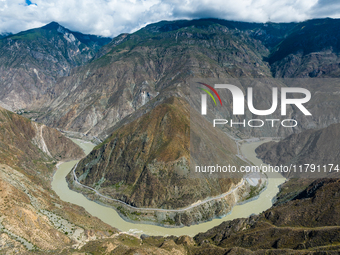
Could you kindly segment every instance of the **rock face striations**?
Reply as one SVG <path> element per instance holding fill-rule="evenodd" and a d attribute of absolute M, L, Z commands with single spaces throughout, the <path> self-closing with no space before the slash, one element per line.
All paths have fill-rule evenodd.
<path fill-rule="evenodd" d="M 203 221 L 228 213 L 234 204 L 243 199 L 249 189 L 249 185 L 243 184 L 239 189 L 222 199 L 218 199 L 194 208 L 177 212 L 171 210 L 189 207 L 199 201 L 225 193 L 240 184 L 242 175 L 234 178 L 215 178 L 209 175 L 195 176 L 190 168 L 190 128 L 193 136 L 199 138 L 198 133 L 208 129 L 203 118 L 197 123 L 190 125 L 189 106 L 183 99 L 172 97 L 141 117 L 121 127 L 102 143 L 96 147 L 86 158 L 80 161 L 75 171 L 80 183 L 95 189 L 105 196 L 120 200 L 134 207 L 144 208 L 166 209 L 155 215 L 153 211 L 143 218 L 139 209 L 131 211 L 140 215 L 139 221 L 146 221 L 150 220 L 162 224 L 188 225 L 197 222 Z M 207 155 L 215 154 L 213 161 L 222 165 L 226 162 L 238 166 L 247 163 L 236 157 L 237 151 L 235 143 L 220 131 L 216 130 L 207 131 L 203 140 L 197 140 L 193 144 L 197 149 L 205 146 L 206 140 L 212 140 L 217 148 L 207 148 Z M 124 217 L 131 208 L 122 208 L 121 204 L 114 204 Z M 89 194 L 85 189 L 81 190 L 92 199 L 101 200 L 99 196 Z M 73 173 L 70 173 L 69 181 L 74 184 L 73 188 L 80 189 L 79 185 L 73 183 Z M 104 199 L 102 203 L 107 203 L 111 202 Z M 169 208 L 170 212 L 165 211 Z"/>
<path fill-rule="evenodd" d="M 243 254 L 263 254 L 268 251 L 272 254 L 315 254 L 322 252 L 331 254 L 339 250 L 338 241 L 340 237 L 338 213 L 339 213 L 339 191 L 340 189 L 339 180 L 331 179 L 320 179 L 313 182 L 303 190 L 291 201 L 271 208 L 257 216 L 252 216 L 245 219 L 238 219 L 222 223 L 221 225 L 210 230 L 205 233 L 201 233 L 194 237 L 196 242 L 200 244 L 203 251 L 205 246 L 207 251 L 213 247 L 208 245 L 209 244 L 228 249 L 242 248 L 252 250 L 240 252 Z"/>
<path fill-rule="evenodd" d="M 78 146 L 54 129 L 33 122 L 0 107 L 0 232 L 1 240 L 0 253 L 5 254 L 19 253 L 24 254 L 29 251 L 34 251 L 43 253 L 72 246 L 80 246 L 86 243 L 89 239 L 107 237 L 111 236 L 116 230 L 89 215 L 85 210 L 77 206 L 61 201 L 51 189 L 51 181 L 57 160 L 69 160 L 84 157 L 84 153 Z"/>
<path fill-rule="evenodd" d="M 326 19 L 297 23 L 276 23 L 259 24 L 210 19 L 202 20 L 162 22 L 150 25 L 132 34 L 122 34 L 103 47 L 91 62 L 78 68 L 69 76 L 59 80 L 50 93 L 52 101 L 47 108 L 38 109 L 30 115 L 47 125 L 66 130 L 79 132 L 104 139 L 111 134 L 109 130 L 123 119 L 144 106 L 148 106 L 153 99 L 161 100 L 167 97 L 167 93 L 173 93 L 189 100 L 189 84 L 191 80 L 215 79 L 225 83 L 228 78 L 291 78 L 336 77 L 339 63 L 336 47 L 337 34 L 330 34 L 337 26 L 338 20 Z M 270 128 L 262 130 L 235 128 L 240 132 L 249 136 L 286 136 L 310 128 L 321 128 L 340 121 L 338 86 L 314 86 L 303 83 L 311 91 L 313 102 L 306 106 L 312 110 L 313 118 L 306 120 L 295 107 L 289 109 L 286 117 L 296 119 L 302 124 L 294 129 Z M 271 87 L 293 86 L 290 82 L 282 83 L 277 79 L 274 79 L 270 88 L 266 85 L 254 87 L 254 104 L 257 109 L 269 109 L 272 104 Z M 226 95 L 225 102 L 231 110 L 231 97 Z M 277 119 L 282 117 L 277 110 L 270 118 Z M 222 116 L 228 119 L 232 117 L 230 112 L 222 112 Z M 289 60 L 301 55 L 302 60 L 297 62 Z M 243 85 L 242 90 L 246 95 L 247 85 Z M 336 37 L 326 43 L 324 38 Z M 248 119 L 259 117 L 247 114 Z M 324 116 L 323 111 L 328 111 L 330 115 Z M 304 45 L 307 39 L 309 46 Z M 325 103 L 325 99 L 329 100 L 330 103 Z M 329 26 L 333 29 L 323 29 Z M 301 61 L 306 62 L 301 67 Z"/>
<path fill-rule="evenodd" d="M 297 165 L 312 164 L 321 166 L 320 170 L 320 174 L 317 167 L 314 172 L 304 173 L 303 177 L 318 178 L 324 171 L 323 165 L 334 164 L 333 170 L 340 162 L 339 156 L 340 150 L 339 144 L 340 134 L 340 124 L 333 124 L 328 127 L 318 130 L 310 130 L 304 131 L 298 134 L 294 134 L 277 143 L 275 142 L 271 142 L 263 144 L 256 149 L 257 156 L 265 162 L 274 165 L 288 165 L 292 164 Z M 337 177 L 338 173 L 336 170 L 329 173 L 329 168 L 328 166 L 327 174 L 328 178 L 333 176 Z M 297 177 L 298 175 L 292 172 L 289 174 L 284 174 L 288 177 Z"/>
<path fill-rule="evenodd" d="M 1 92 L 0 101 L 0 105 L 10 110 L 28 109 L 32 110 L 37 108 L 41 109 L 43 105 L 51 100 L 54 96 L 53 88 L 59 78 L 70 75 L 71 69 L 90 61 L 95 54 L 100 48 L 111 40 L 110 38 L 103 38 L 91 35 L 86 35 L 68 30 L 57 23 L 53 22 L 43 27 L 26 31 L 13 35 L 9 35 L 0 39 L 0 86 Z"/>

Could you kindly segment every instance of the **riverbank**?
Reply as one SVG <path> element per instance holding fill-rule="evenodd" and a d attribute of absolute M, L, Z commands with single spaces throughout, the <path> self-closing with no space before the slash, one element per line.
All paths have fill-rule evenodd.
<path fill-rule="evenodd" d="M 69 174 L 67 177 L 67 181 L 71 189 L 82 194 L 90 200 L 95 202 L 115 209 L 124 220 L 134 223 L 150 224 L 170 228 L 189 226 L 210 221 L 216 218 L 222 218 L 229 214 L 235 205 L 257 195 L 263 188 L 265 184 L 265 181 L 257 183 L 257 186 L 251 186 L 244 178 L 227 192 L 218 196 L 206 199 L 202 201 L 198 201 L 184 208 L 174 209 L 150 208 L 142 208 L 134 207 L 122 201 L 104 196 L 97 191 L 90 187 L 80 184 L 74 176 L 74 174 Z"/>
<path fill-rule="evenodd" d="M 65 201 L 77 204 L 84 207 L 91 214 L 99 218 L 106 223 L 128 233 L 133 234 L 161 235 L 165 236 L 170 235 L 177 235 L 175 236 L 186 235 L 193 236 L 198 233 L 206 231 L 214 226 L 218 225 L 224 221 L 242 217 L 247 217 L 252 214 L 257 214 L 271 207 L 273 198 L 279 190 L 278 185 L 284 182 L 284 178 L 279 179 L 279 181 L 273 181 L 274 179 L 269 179 L 268 187 L 259 195 L 258 199 L 241 205 L 237 205 L 233 207 L 231 213 L 219 218 L 214 219 L 207 222 L 196 225 L 187 226 L 180 228 L 167 228 L 154 225 L 140 224 L 128 222 L 121 218 L 117 212 L 113 209 L 88 200 L 83 195 L 69 189 L 66 182 L 65 178 L 77 161 L 63 163 L 59 168 L 53 179 L 52 187 L 59 196 Z M 246 156 L 250 159 L 254 158 L 258 160 L 255 153 L 255 148 L 260 144 L 247 143 L 241 144 L 241 149 Z M 74 141 L 82 147 L 90 145 L 88 143 L 84 143 L 78 140 Z M 259 143 L 263 143 L 263 141 L 258 142 Z"/>

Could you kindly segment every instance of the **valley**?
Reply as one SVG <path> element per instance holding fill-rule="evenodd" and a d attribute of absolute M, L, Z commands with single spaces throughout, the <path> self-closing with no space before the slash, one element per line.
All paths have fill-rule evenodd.
<path fill-rule="evenodd" d="M 51 182 L 57 162 L 61 160 L 67 161 L 85 156 L 84 152 L 75 144 L 56 130 L 31 121 L 4 109 L 0 108 L 0 155 L 0 179 L 1 185 L 0 191 L 1 247 L 0 252 L 5 254 L 18 253 L 24 254 L 27 250 L 36 252 L 60 249 L 66 246 L 80 247 L 85 244 L 87 240 L 92 239 L 108 237 L 119 231 L 89 215 L 83 208 L 63 202 L 51 189 Z"/>
<path fill-rule="evenodd" d="M 317 19 L 287 23 L 250 23 L 206 18 L 208 19 L 163 21 L 152 23 L 134 32 L 121 34 L 113 39 L 74 32 L 54 22 L 39 28 L 2 36 L 0 40 L 0 106 L 0 148 L 0 254 L 264 254 L 328 254 L 340 250 L 339 207 L 339 183 L 337 174 L 309 175 L 269 173 L 263 178 L 242 172 L 208 174 L 202 171 L 195 171 L 195 166 L 232 166 L 236 169 L 250 166 L 304 164 L 339 164 L 340 81 L 339 34 L 335 32 L 340 25 L 340 19 Z M 249 88 L 255 88 L 242 114 L 234 114 L 235 107 L 233 95 L 227 90 L 213 91 L 205 105 L 207 115 L 202 114 L 202 82 L 209 84 L 234 84 L 245 100 Z M 297 104 L 284 104 L 267 116 L 256 114 L 279 104 L 273 96 L 273 88 L 277 88 L 276 98 L 280 99 L 282 91 L 296 87 L 308 89 L 312 98 L 302 105 L 310 114 L 305 115 Z M 260 127 L 224 124 L 215 129 L 212 122 L 215 118 L 240 123 L 244 120 L 263 123 Z M 299 100 L 300 96 L 290 92 L 289 99 Z M 296 125 L 289 126 L 283 119 L 292 120 Z"/>
<path fill-rule="evenodd" d="M 272 206 L 272 202 L 279 190 L 278 186 L 286 180 L 279 174 L 274 174 L 267 179 L 266 188 L 258 195 L 256 195 L 248 200 L 235 205 L 230 212 L 223 216 L 218 218 L 212 219 L 206 222 L 189 226 L 182 226 L 179 228 L 175 228 L 169 224 L 168 227 L 160 226 L 155 225 L 153 222 L 140 220 L 136 219 L 136 214 L 132 214 L 132 219 L 123 215 L 116 209 L 108 207 L 107 203 L 103 203 L 98 196 L 98 192 L 89 200 L 81 194 L 70 189 L 67 184 L 65 178 L 72 170 L 77 161 L 72 161 L 60 165 L 54 176 L 52 184 L 52 188 L 59 196 L 63 200 L 83 207 L 90 213 L 109 225 L 113 226 L 123 232 L 139 236 L 143 234 L 154 236 L 168 236 L 172 235 L 179 236 L 185 235 L 194 236 L 198 233 L 206 231 L 213 227 L 218 225 L 227 220 L 232 220 L 241 217 L 247 217 L 252 214 L 257 214 Z M 248 159 L 254 161 L 256 165 L 262 162 L 256 157 L 255 148 L 268 140 L 264 139 L 263 141 L 245 142 L 241 147 L 242 152 Z M 94 146 L 89 143 L 74 139 L 75 142 L 89 153 Z M 143 209 L 132 208 L 137 212 L 143 212 Z M 165 209 L 158 209 L 158 211 L 173 211 Z M 224 195 L 213 199 L 223 199 Z M 153 211 L 155 209 L 148 208 Z"/>

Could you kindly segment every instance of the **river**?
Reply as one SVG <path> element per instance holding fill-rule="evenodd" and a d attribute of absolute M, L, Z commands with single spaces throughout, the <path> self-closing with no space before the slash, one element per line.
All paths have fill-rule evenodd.
<path fill-rule="evenodd" d="M 63 201 L 69 202 L 83 207 L 92 215 L 100 219 L 104 222 L 124 232 L 132 234 L 163 235 L 161 236 L 174 235 L 176 236 L 185 235 L 193 236 L 200 232 L 204 232 L 218 225 L 224 221 L 238 218 L 247 217 L 253 214 L 258 214 L 272 206 L 272 200 L 278 192 L 279 190 L 278 186 L 286 180 L 279 174 L 277 173 L 272 174 L 268 180 L 268 187 L 261 193 L 257 199 L 234 207 L 233 208 L 231 213 L 222 218 L 218 218 L 207 222 L 187 227 L 175 228 L 168 228 L 154 225 L 133 223 L 123 220 L 114 209 L 100 205 L 94 202 L 89 200 L 81 194 L 69 189 L 65 178 L 72 168 L 78 161 L 75 160 L 61 164 L 53 177 L 52 188 Z M 257 165 L 263 164 L 261 160 L 256 157 L 255 148 L 268 140 L 241 144 L 241 150 L 243 154 L 247 159 Z M 80 140 L 71 139 L 76 143 L 88 154 L 93 149 L 94 145 Z"/>

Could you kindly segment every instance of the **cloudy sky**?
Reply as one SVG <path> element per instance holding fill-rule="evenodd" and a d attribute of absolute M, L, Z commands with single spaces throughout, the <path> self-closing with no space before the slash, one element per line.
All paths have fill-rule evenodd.
<path fill-rule="evenodd" d="M 210 17 L 241 21 L 264 22 L 270 21 L 275 22 L 281 22 L 302 21 L 308 19 L 325 17 L 340 18 L 340 0 L 334 0 L 214 0 L 132 0 L 122 1 L 118 0 L 0 0 L 0 32 L 10 32 L 14 33 L 28 29 L 42 26 L 50 22 L 55 21 L 74 31 L 112 37 L 121 33 L 132 32 L 148 24 L 162 20 L 205 18 Z"/>

